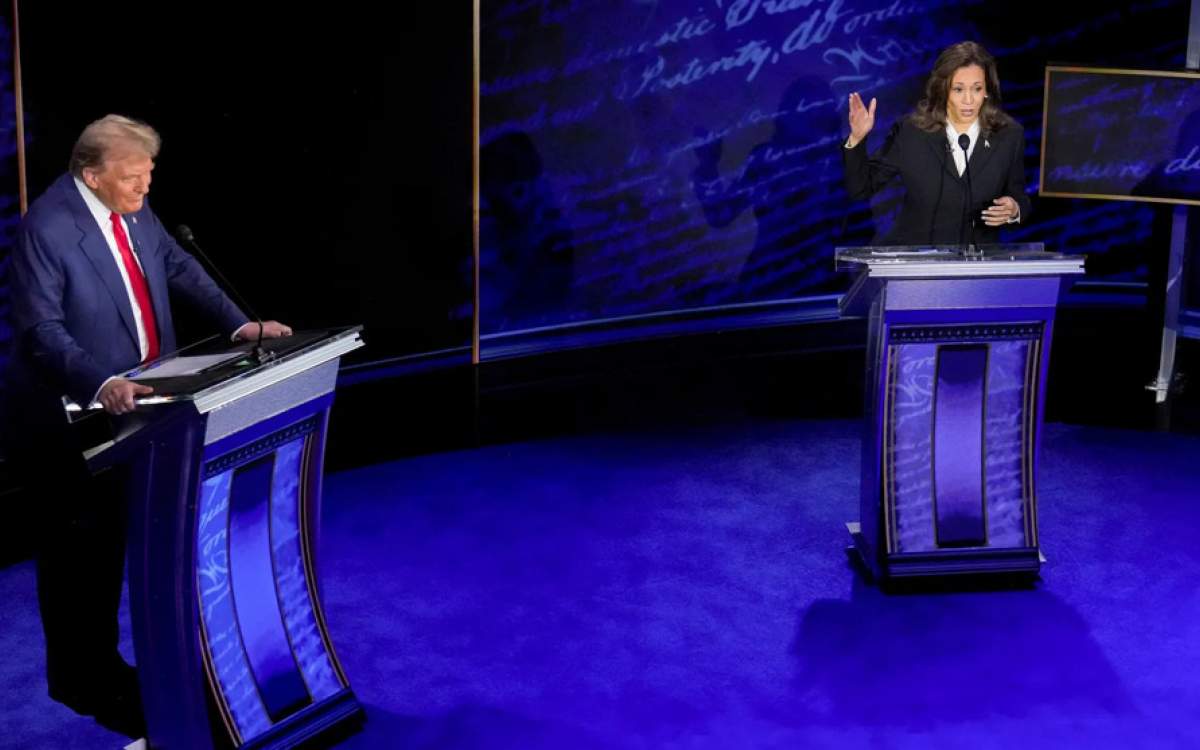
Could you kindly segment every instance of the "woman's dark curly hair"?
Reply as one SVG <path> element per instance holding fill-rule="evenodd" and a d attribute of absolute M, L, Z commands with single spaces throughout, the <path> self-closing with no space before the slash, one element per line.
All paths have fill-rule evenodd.
<path fill-rule="evenodd" d="M 936 132 L 946 127 L 948 98 L 954 73 L 961 68 L 977 64 L 984 71 L 986 96 L 980 109 L 979 120 L 983 132 L 995 132 L 1014 122 L 1013 118 L 1001 109 L 1001 89 L 995 60 L 985 48 L 976 42 L 962 41 L 949 47 L 941 52 L 926 83 L 924 95 L 910 116 L 912 123 L 917 127 L 928 132 Z"/>

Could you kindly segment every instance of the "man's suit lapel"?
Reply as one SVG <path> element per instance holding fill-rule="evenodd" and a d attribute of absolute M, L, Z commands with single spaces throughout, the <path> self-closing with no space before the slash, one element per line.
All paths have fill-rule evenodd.
<path fill-rule="evenodd" d="M 136 350 L 139 345 L 136 326 L 126 289 L 113 255 L 96 222 L 79 193 L 71 176 L 67 175 L 61 185 L 65 199 L 75 224 L 81 235 L 78 243 L 81 250 L 89 260 L 110 295 Z"/>

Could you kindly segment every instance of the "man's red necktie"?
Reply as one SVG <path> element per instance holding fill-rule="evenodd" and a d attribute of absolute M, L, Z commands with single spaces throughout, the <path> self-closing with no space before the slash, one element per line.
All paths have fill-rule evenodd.
<path fill-rule="evenodd" d="M 156 322 L 145 277 L 134 257 L 119 215 L 111 211 L 110 216 L 117 245 L 132 289 L 133 295 L 140 312 L 148 343 L 148 352 L 144 361 L 154 360 L 159 354 L 159 345 Z"/>

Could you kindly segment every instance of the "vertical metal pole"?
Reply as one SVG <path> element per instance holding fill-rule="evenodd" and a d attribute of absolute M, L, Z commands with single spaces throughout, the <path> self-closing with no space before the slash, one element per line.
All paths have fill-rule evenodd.
<path fill-rule="evenodd" d="M 1186 206 L 1175 206 L 1173 215 L 1164 304 L 1164 316 L 1158 375 L 1151 387 L 1155 392 L 1155 404 L 1162 404 L 1167 401 L 1173 379 L 1181 300 L 1183 262 L 1186 249 L 1186 235 L 1188 214 Z"/>
<path fill-rule="evenodd" d="M 1188 217 L 1188 206 L 1175 206 L 1173 216 L 1166 283 L 1163 328 L 1158 375 L 1149 388 L 1155 391 L 1156 404 L 1163 404 L 1168 398 L 1174 374 L 1175 359 L 1181 302 L 1183 269 L 1186 250 L 1186 240 Z M 1200 69 L 1200 0 L 1192 0 L 1190 15 L 1186 62 L 1186 68 L 1194 70 Z"/>
<path fill-rule="evenodd" d="M 28 198 L 26 178 L 26 163 L 23 98 L 20 41 L 19 6 L 18 0 L 12 0 L 13 69 L 16 139 L 19 205 L 20 215 L 24 216 L 28 207 Z"/>
<path fill-rule="evenodd" d="M 481 42 L 481 13 L 480 0 L 474 0 L 473 6 L 472 141 L 473 153 L 472 157 L 473 211 L 472 225 L 473 243 L 473 288 L 471 365 L 472 371 L 473 417 L 473 437 L 476 445 L 481 444 L 480 415 L 480 366 L 481 356 L 480 337 L 481 333 L 480 296 L 481 273 L 480 268 L 480 130 Z"/>
<path fill-rule="evenodd" d="M 480 0 L 474 0 L 473 12 L 472 120 L 472 186 L 473 284 L 472 341 L 472 365 L 477 366 L 480 361 L 480 249 L 480 135 L 481 35 L 481 19 Z M 1200 4 L 1200 0 L 1193 1 Z"/>

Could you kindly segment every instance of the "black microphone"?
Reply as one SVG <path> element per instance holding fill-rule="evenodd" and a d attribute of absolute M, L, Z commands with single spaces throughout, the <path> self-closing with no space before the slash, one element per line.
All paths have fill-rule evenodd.
<path fill-rule="evenodd" d="M 262 319 L 252 308 L 237 290 L 235 286 L 222 274 L 219 268 L 209 257 L 196 242 L 192 230 L 186 225 L 180 224 L 176 230 L 179 238 L 198 254 L 205 262 L 211 272 L 220 280 L 222 284 L 232 295 L 238 303 L 253 319 L 258 325 L 258 336 L 253 351 L 257 361 L 261 364 L 275 357 L 274 353 L 265 351 L 262 347 L 262 339 L 264 327 Z"/>
<path fill-rule="evenodd" d="M 964 174 L 966 178 L 967 188 L 963 214 L 964 218 L 960 233 L 961 240 L 964 234 L 969 234 L 965 243 L 968 253 L 974 243 L 974 219 L 971 215 L 973 198 L 973 193 L 969 168 L 969 157 L 970 137 L 964 133 L 958 136 L 958 144 L 963 151 L 964 159 Z"/>

